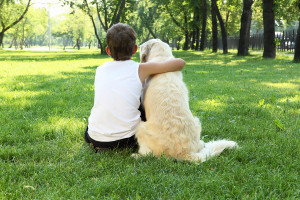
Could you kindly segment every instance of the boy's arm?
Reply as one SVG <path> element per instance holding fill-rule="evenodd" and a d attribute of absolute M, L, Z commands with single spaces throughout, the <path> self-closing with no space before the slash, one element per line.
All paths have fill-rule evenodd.
<path fill-rule="evenodd" d="M 139 68 L 139 76 L 142 82 L 149 76 L 154 74 L 158 74 L 168 72 L 180 71 L 185 65 L 185 61 L 184 60 L 179 58 L 175 58 L 167 61 L 160 62 L 156 62 L 140 63 Z"/>

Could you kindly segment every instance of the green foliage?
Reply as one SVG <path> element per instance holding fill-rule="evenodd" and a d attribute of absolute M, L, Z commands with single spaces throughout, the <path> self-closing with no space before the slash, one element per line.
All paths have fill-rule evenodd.
<path fill-rule="evenodd" d="M 277 24 L 277 28 L 286 29 L 296 21 L 298 20 L 298 16 L 300 15 L 300 10 L 298 6 L 300 2 L 299 0 L 274 0 L 274 4 L 273 11 L 274 9 L 275 19 Z M 253 23 L 252 28 L 254 33 L 260 31 L 258 30 L 263 30 L 263 21 L 262 12 L 263 14 L 262 7 L 262 0 L 255 0 L 253 7 Z"/>
<path fill-rule="evenodd" d="M 190 107 L 194 115 L 201 119 L 203 128 L 202 135 L 205 142 L 223 137 L 237 141 L 240 149 L 225 152 L 220 156 L 203 163 L 191 163 L 173 160 L 165 157 L 159 158 L 148 156 L 136 160 L 130 156 L 132 151 L 100 153 L 96 154 L 84 142 L 83 135 L 93 103 L 93 85 L 96 67 L 112 59 L 105 56 L 100 56 L 98 51 L 83 51 L 77 52 L 52 52 L 0 51 L 0 125 L 1 129 L 0 144 L 0 199 L 7 199 L 299 199 L 299 180 L 300 162 L 298 158 L 300 151 L 300 123 L 300 95 L 299 64 L 291 63 L 292 57 L 278 55 L 276 60 L 262 59 L 260 53 L 254 52 L 248 57 L 237 57 L 235 51 L 226 55 L 191 51 L 175 51 L 174 56 L 183 58 L 187 63 L 182 72 L 186 84 L 189 90 Z M 133 59 L 138 61 L 138 55 Z"/>
<path fill-rule="evenodd" d="M 26 2 L 20 1 L 6 1 L 4 0 L 4 2 L 0 8 L 0 19 L 1 21 L 0 26 L 0 30 L 4 29 L 5 28 L 10 25 L 18 19 L 23 12 L 26 6 Z"/>
<path fill-rule="evenodd" d="M 219 8 L 226 27 L 227 33 L 228 31 L 228 36 L 237 36 L 239 35 L 240 27 L 241 18 L 236 16 L 242 16 L 242 12 L 243 2 L 240 0 L 228 0 L 226 1 L 217 1 L 218 5 Z"/>
<path fill-rule="evenodd" d="M 45 34 L 48 30 L 48 13 L 46 9 L 44 8 L 38 8 L 30 7 L 27 13 L 23 19 L 17 24 L 7 31 L 7 35 L 6 40 L 10 42 L 15 40 L 15 45 L 18 49 L 18 46 L 22 49 L 24 45 L 32 45 L 33 42 L 38 42 L 41 44 L 38 40 L 42 40 Z"/>

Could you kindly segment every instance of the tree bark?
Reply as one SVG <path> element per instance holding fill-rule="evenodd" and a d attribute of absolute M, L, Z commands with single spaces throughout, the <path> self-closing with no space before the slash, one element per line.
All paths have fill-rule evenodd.
<path fill-rule="evenodd" d="M 295 47 L 294 62 L 300 62 L 300 16 L 299 18 L 299 24 L 297 34 L 296 42 Z M 300 3 L 299 5 L 299 10 L 300 8 Z"/>
<path fill-rule="evenodd" d="M 275 36 L 275 20 L 273 8 L 274 4 L 274 0 L 263 0 L 263 14 L 264 34 L 264 48 L 263 57 L 266 58 L 275 58 L 276 56 Z"/>
<path fill-rule="evenodd" d="M 218 1 L 216 0 L 214 0 L 216 12 L 217 18 L 219 22 L 221 29 L 222 40 L 223 48 L 223 52 L 224 54 L 228 53 L 227 37 L 227 33 L 224 22 L 221 15 L 218 7 L 216 2 Z"/>
<path fill-rule="evenodd" d="M 254 1 L 252 0 L 243 0 L 243 11 L 241 19 L 240 37 L 239 41 L 238 52 L 238 56 L 245 56 L 249 55 L 249 49 L 250 31 L 251 25 L 252 11 L 251 7 L 252 7 Z"/>
<path fill-rule="evenodd" d="M 200 51 L 204 51 L 205 47 L 206 32 L 207 16 L 207 3 L 206 1 L 208 0 L 202 0 L 203 9 L 202 14 L 202 27 L 201 36 L 200 47 Z"/>
<path fill-rule="evenodd" d="M 184 19 L 185 25 L 184 29 L 185 35 L 185 41 L 184 45 L 183 50 L 188 50 L 189 48 L 190 38 L 189 38 L 188 23 L 187 14 L 188 13 L 184 12 Z"/>
<path fill-rule="evenodd" d="M 4 32 L 0 32 L 0 45 L 2 45 L 4 36 Z"/>
<path fill-rule="evenodd" d="M 199 7 L 196 6 L 194 14 L 195 28 L 195 30 L 193 32 L 193 47 L 195 50 L 199 50 L 199 43 L 200 29 L 199 25 L 201 24 L 199 24 L 200 18 L 200 12 Z M 195 47 L 194 45 L 195 42 Z"/>
<path fill-rule="evenodd" d="M 218 50 L 218 27 L 216 13 L 216 0 L 211 0 L 211 8 L 212 24 L 212 40 L 213 44 L 212 49 L 214 53 L 215 51 L 215 54 Z"/>

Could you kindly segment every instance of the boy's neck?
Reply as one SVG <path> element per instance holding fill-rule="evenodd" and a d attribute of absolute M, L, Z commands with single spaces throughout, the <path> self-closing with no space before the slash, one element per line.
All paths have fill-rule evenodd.
<path fill-rule="evenodd" d="M 116 61 L 126 61 L 133 60 L 131 58 L 127 60 L 113 60 Z"/>

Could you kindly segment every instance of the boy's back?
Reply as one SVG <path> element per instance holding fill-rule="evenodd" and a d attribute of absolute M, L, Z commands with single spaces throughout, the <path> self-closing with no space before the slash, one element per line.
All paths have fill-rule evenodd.
<path fill-rule="evenodd" d="M 95 80 L 95 92 L 94 105 L 89 118 L 89 134 L 92 139 L 99 141 L 112 141 L 130 137 L 134 135 L 136 126 L 140 123 L 140 113 L 138 109 L 140 104 L 140 97 L 142 90 L 142 85 L 138 74 L 139 64 L 131 60 L 125 61 L 114 61 L 108 62 L 97 68 Z"/>

